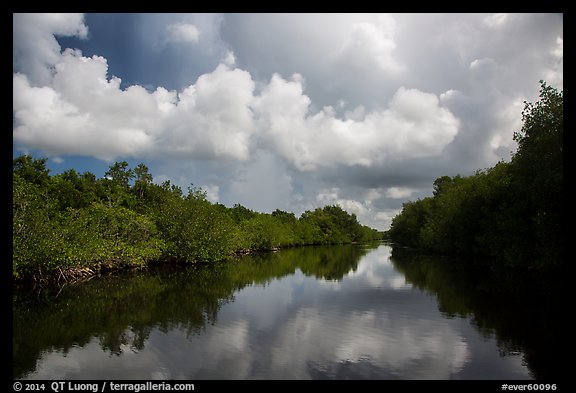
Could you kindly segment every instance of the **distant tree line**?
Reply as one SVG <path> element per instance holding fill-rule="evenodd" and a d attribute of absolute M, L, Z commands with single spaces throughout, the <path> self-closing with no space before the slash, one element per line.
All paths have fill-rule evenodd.
<path fill-rule="evenodd" d="M 292 246 L 362 242 L 382 238 L 382 233 L 360 224 L 354 214 L 349 214 L 339 206 L 327 206 L 304 212 L 299 219 L 292 213 L 276 210 L 270 214 L 255 212 L 239 204 L 229 208 L 219 203 L 211 203 L 202 189 L 190 186 L 185 194 L 179 186 L 166 181 L 159 185 L 154 182 L 147 166 L 141 163 L 132 169 L 126 161 L 114 163 L 100 180 L 90 172 L 78 173 L 73 169 L 51 176 L 46 166 L 47 158 L 36 159 L 29 155 L 23 155 L 13 159 L 13 274 L 15 278 L 41 280 L 48 276 L 60 275 L 64 278 L 72 274 L 90 274 L 99 270 L 144 266 L 153 261 L 193 262 L 212 262 L 222 260 L 235 253 L 259 251 Z"/>
<path fill-rule="evenodd" d="M 523 127 L 512 135 L 519 146 L 509 162 L 499 162 L 492 168 L 477 171 L 473 176 L 442 176 L 433 182 L 433 196 L 405 203 L 401 212 L 393 219 L 391 227 L 387 234 L 395 243 L 440 253 L 480 256 L 492 266 L 542 272 L 563 267 L 563 238 L 562 217 L 565 213 L 563 202 L 563 93 L 541 82 L 540 99 L 535 103 L 526 103 L 522 115 Z"/>

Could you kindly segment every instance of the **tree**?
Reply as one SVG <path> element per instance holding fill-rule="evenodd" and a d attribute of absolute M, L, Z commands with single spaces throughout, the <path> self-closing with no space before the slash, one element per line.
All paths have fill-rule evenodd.
<path fill-rule="evenodd" d="M 191 185 L 185 195 L 180 187 L 167 181 L 159 185 L 153 183 L 147 165 L 140 164 L 132 171 L 126 161 L 113 163 L 102 179 L 89 172 L 80 175 L 72 168 L 58 175 L 50 176 L 45 166 L 47 159 L 35 159 L 30 156 L 22 156 L 13 160 L 13 277 L 42 278 L 46 274 L 59 273 L 58 278 L 77 268 L 87 269 L 116 268 L 142 266 L 151 261 L 172 260 L 183 262 L 212 262 L 224 259 L 233 251 L 248 250 L 266 250 L 302 244 L 326 244 L 343 243 L 370 238 L 375 232 L 360 225 L 354 214 L 349 214 L 338 206 L 329 206 L 305 213 L 298 220 L 293 213 L 277 210 L 270 214 L 255 212 L 238 204 L 229 209 L 223 205 L 210 203 L 205 191 Z"/>
<path fill-rule="evenodd" d="M 109 205 L 122 206 L 132 208 L 136 203 L 134 195 L 129 193 L 130 189 L 129 183 L 134 177 L 134 171 L 128 167 L 128 162 L 122 161 L 109 166 L 109 170 L 105 174 L 105 179 L 102 179 L 102 184 L 105 190 Z"/>
<path fill-rule="evenodd" d="M 563 195 L 563 94 L 541 82 L 540 99 L 535 103 L 526 102 L 522 115 L 523 124 L 521 130 L 514 133 L 514 139 L 519 146 L 510 163 L 500 162 L 493 167 L 466 177 L 453 177 L 443 176 L 435 180 L 433 197 L 404 204 L 402 212 L 393 219 L 389 234 L 392 240 L 399 243 L 444 253 L 490 256 L 492 267 L 520 268 L 526 271 L 539 271 L 552 270 L 563 266 L 562 246 L 564 241 L 561 221 L 564 214 Z"/>
<path fill-rule="evenodd" d="M 13 159 L 13 173 L 17 174 L 27 181 L 40 186 L 45 185 L 49 180 L 49 171 L 46 167 L 47 158 L 34 159 L 31 155 L 23 155 Z"/>
<path fill-rule="evenodd" d="M 141 163 L 134 169 L 135 180 L 134 189 L 139 198 L 143 198 L 153 181 L 153 177 L 149 172 L 149 168 L 145 164 Z"/>
<path fill-rule="evenodd" d="M 127 190 L 129 187 L 129 183 L 134 177 L 134 171 L 128 168 L 128 162 L 124 161 L 119 162 L 115 162 L 113 165 L 109 166 L 109 170 L 104 175 L 109 178 L 116 184 Z"/>
<path fill-rule="evenodd" d="M 58 238 L 61 232 L 56 221 L 51 219 L 45 195 L 39 185 L 27 180 L 18 174 L 14 172 L 12 185 L 13 197 L 12 223 L 13 227 L 12 245 L 13 271 L 14 277 L 37 274 L 41 276 L 47 270 L 53 266 L 53 262 L 58 246 Z"/>
<path fill-rule="evenodd" d="M 541 80 L 540 100 L 535 103 L 526 102 L 522 114 L 523 128 L 514 134 L 514 139 L 518 144 L 518 149 L 512 160 L 515 191 L 522 195 L 526 210 L 524 214 L 525 224 L 532 228 L 533 237 L 527 241 L 527 246 L 536 247 L 535 251 L 541 255 L 541 263 L 547 265 L 557 264 L 562 258 L 561 253 L 563 242 L 562 218 L 564 214 L 563 193 L 563 92 L 559 92 Z"/>
<path fill-rule="evenodd" d="M 235 223 L 238 224 L 242 222 L 243 221 L 247 220 L 256 216 L 255 212 L 245 207 L 240 204 L 236 203 L 229 211 L 230 215 Z"/>
<path fill-rule="evenodd" d="M 297 220 L 294 214 L 294 213 L 284 211 L 277 209 L 276 210 L 272 212 L 272 216 L 276 218 L 282 222 L 283 223 L 288 223 L 292 224 L 296 222 Z"/>
<path fill-rule="evenodd" d="M 456 185 L 461 180 L 461 176 L 459 175 L 452 177 L 448 176 L 443 176 L 436 179 L 433 184 L 433 195 L 436 196 L 446 191 L 451 187 Z"/>
<path fill-rule="evenodd" d="M 429 197 L 424 199 L 411 202 L 412 201 L 404 202 L 402 212 L 393 218 L 389 232 L 390 238 L 395 242 L 403 245 L 421 247 L 421 232 L 424 228 L 427 222 L 427 216 L 430 214 L 432 199 L 433 198 Z"/>

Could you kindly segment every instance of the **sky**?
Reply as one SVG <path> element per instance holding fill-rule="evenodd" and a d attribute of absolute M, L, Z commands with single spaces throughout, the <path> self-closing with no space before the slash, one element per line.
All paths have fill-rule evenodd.
<path fill-rule="evenodd" d="M 156 184 L 168 180 L 186 190 L 192 184 L 205 190 L 210 200 L 230 207 L 237 203 L 258 212 L 289 211 L 299 216 L 304 211 L 337 203 L 365 225 L 385 231 L 404 203 L 431 195 L 433 181 L 440 176 L 468 175 L 509 159 L 516 148 L 512 133 L 520 130 L 524 101 L 536 102 L 541 80 L 563 91 L 563 14 L 358 14 L 13 14 L 13 157 L 24 154 L 47 158 L 52 175 L 72 168 L 101 177 L 113 162 L 127 160 L 133 168 L 139 163 L 147 164 Z"/>

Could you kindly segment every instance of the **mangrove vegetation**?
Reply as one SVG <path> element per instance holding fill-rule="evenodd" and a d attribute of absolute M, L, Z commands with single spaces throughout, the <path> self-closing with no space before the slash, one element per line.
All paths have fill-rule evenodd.
<path fill-rule="evenodd" d="M 143 267 L 152 262 L 180 262 L 187 263 L 220 261 L 235 253 L 253 252 L 294 246 L 356 243 L 380 238 L 383 234 L 359 223 L 356 216 L 335 205 L 331 205 L 305 212 L 298 218 L 292 213 L 280 210 L 269 213 L 255 212 L 239 204 L 229 207 L 208 201 L 205 191 L 191 185 L 186 192 L 169 181 L 156 184 L 147 166 L 141 163 L 132 169 L 126 161 L 113 163 L 102 179 L 89 172 L 78 173 L 72 168 L 54 176 L 46 166 L 47 158 L 36 159 L 30 155 L 21 155 L 13 160 L 13 277 L 20 280 L 67 279 L 88 276 L 98 271 L 131 267 Z"/>
<path fill-rule="evenodd" d="M 557 271 L 563 267 L 562 249 L 563 245 L 562 217 L 564 213 L 563 194 L 563 93 L 541 82 L 540 99 L 535 103 L 526 102 L 522 115 L 523 128 L 512 136 L 519 146 L 509 162 L 500 161 L 492 168 L 481 170 L 470 176 L 443 176 L 435 180 L 433 186 L 433 196 L 405 203 L 401 212 L 394 218 L 388 235 L 397 244 L 443 254 L 478 256 L 466 260 L 487 262 L 491 268 L 541 273 Z"/>

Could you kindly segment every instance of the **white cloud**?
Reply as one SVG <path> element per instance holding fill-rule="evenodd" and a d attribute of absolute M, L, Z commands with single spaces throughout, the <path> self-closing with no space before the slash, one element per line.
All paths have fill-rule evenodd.
<path fill-rule="evenodd" d="M 436 155 L 458 132 L 458 121 L 445 109 L 440 106 L 437 96 L 414 89 L 399 88 L 387 109 L 367 113 L 362 120 L 338 119 L 330 106 L 317 113 L 310 113 L 310 98 L 304 93 L 303 78 L 296 73 L 289 81 L 275 74 L 258 95 L 254 94 L 255 84 L 248 72 L 221 65 L 211 72 L 200 76 L 196 82 L 179 93 L 159 87 L 153 93 L 137 85 L 121 89 L 121 80 L 113 76 L 109 78 L 107 60 L 100 56 L 84 57 L 79 50 L 66 49 L 55 64 L 52 83 L 41 88 L 32 87 L 24 75 L 14 74 L 15 141 L 54 154 L 86 154 L 108 160 L 124 155 L 156 155 L 166 153 L 192 157 L 248 159 L 254 138 L 265 141 L 301 171 L 337 165 L 357 165 L 370 166 L 390 160 Z"/>
<path fill-rule="evenodd" d="M 492 153 L 493 151 L 497 157 L 493 157 L 496 161 L 503 153 L 498 151 L 504 149 L 506 153 L 514 151 L 517 147 L 516 142 L 513 141 L 513 132 L 521 130 L 522 122 L 521 116 L 518 115 L 523 112 L 525 97 L 517 97 L 515 100 L 511 100 L 494 114 L 494 116 L 497 120 L 497 126 L 493 131 L 492 137 L 489 141 Z M 498 152 L 501 154 L 496 154 Z"/>
<path fill-rule="evenodd" d="M 161 139 L 167 149 L 177 155 L 192 157 L 196 155 L 209 158 L 217 157 L 226 159 L 243 160 L 248 159 L 250 153 L 249 149 L 250 137 L 253 131 L 253 119 L 249 105 L 253 98 L 254 83 L 247 72 L 237 69 L 231 69 L 221 64 L 211 73 L 202 75 L 195 83 L 178 94 L 178 102 L 175 113 L 166 121 L 163 135 Z"/>
<path fill-rule="evenodd" d="M 556 45 L 551 52 L 554 57 L 561 59 L 559 58 L 563 58 L 563 38 L 559 36 L 556 39 Z"/>
<path fill-rule="evenodd" d="M 62 50 L 55 36 L 88 38 L 88 29 L 82 14 L 13 14 L 13 132 L 15 149 L 23 151 L 38 149 L 51 158 L 81 155 L 110 160 L 126 157 L 155 160 L 158 173 L 184 185 L 192 183 L 218 187 L 218 200 L 247 203 L 254 209 L 314 209 L 319 203 L 317 196 L 337 187 L 339 200 L 349 201 L 350 209 L 367 209 L 369 222 L 387 223 L 404 199 L 431 194 L 431 184 L 439 175 L 467 174 L 506 158 L 514 147 L 512 134 L 520 125 L 522 100 L 535 101 L 540 78 L 561 89 L 563 82 L 563 23 L 561 14 L 403 14 L 250 14 L 138 15 L 133 35 L 117 37 L 143 59 L 163 58 L 149 68 L 156 79 L 132 75 L 124 58 L 105 58 L 95 51 Z M 169 42 L 189 43 L 186 51 L 177 51 Z M 91 34 L 96 35 L 99 15 L 92 16 Z M 96 36 L 81 44 L 89 48 Z"/>
<path fill-rule="evenodd" d="M 275 74 L 254 105 L 264 135 L 284 157 L 294 164 L 300 171 L 313 170 L 323 166 L 346 165 L 360 165 L 365 166 L 380 165 L 385 162 L 405 159 L 411 157 L 424 157 L 439 154 L 446 145 L 450 143 L 458 132 L 459 122 L 449 111 L 439 105 L 439 99 L 433 94 L 422 92 L 416 89 L 400 88 L 394 96 L 387 109 L 368 113 L 362 120 L 340 119 L 336 117 L 332 108 L 327 107 L 315 114 L 310 113 L 310 98 L 304 94 L 302 84 L 293 78 L 290 82 Z"/>
<path fill-rule="evenodd" d="M 219 194 L 220 188 L 218 185 L 214 184 L 211 184 L 207 185 L 203 185 L 199 187 L 206 192 L 206 197 L 210 202 L 215 203 L 219 201 Z"/>
<path fill-rule="evenodd" d="M 372 227 L 377 228 L 384 229 L 382 230 L 388 229 L 391 223 L 393 218 L 400 213 L 401 209 L 393 209 L 395 210 L 390 210 L 378 211 L 374 216 L 372 222 Z"/>
<path fill-rule="evenodd" d="M 235 65 L 236 61 L 236 59 L 234 54 L 232 51 L 228 51 L 225 58 L 223 59 L 223 63 L 231 67 Z"/>
<path fill-rule="evenodd" d="M 387 197 L 395 199 L 404 199 L 408 198 L 413 194 L 415 190 L 411 188 L 405 187 L 391 187 L 386 190 L 385 195 Z"/>
<path fill-rule="evenodd" d="M 505 23 L 508 18 L 508 14 L 504 13 L 495 13 L 497 14 L 493 14 L 486 16 L 483 20 L 483 24 L 491 28 L 495 28 L 499 27 Z"/>
<path fill-rule="evenodd" d="M 373 202 L 383 197 L 381 193 L 375 190 L 371 190 L 364 194 L 364 198 L 349 198 L 341 195 L 344 191 L 337 187 L 321 190 L 315 197 L 317 204 L 321 206 L 330 205 L 338 205 L 350 214 L 355 214 L 359 222 L 370 227 L 382 229 L 387 227 L 392 217 L 378 213 L 374 206 Z"/>
<path fill-rule="evenodd" d="M 45 14 L 23 13 L 25 14 L 14 13 L 13 18 L 13 68 L 26 74 L 33 85 L 40 85 L 48 83 L 51 77 L 51 68 L 60 58 L 60 46 L 54 36 L 77 36 L 81 38 L 86 38 L 88 34 L 88 28 L 84 23 L 84 15 L 75 13 L 57 14 L 59 13 Z"/>
<path fill-rule="evenodd" d="M 211 180 L 204 182 L 211 201 L 221 200 L 223 190 L 235 196 L 226 198 L 260 211 L 270 211 L 276 208 L 303 210 L 313 207 L 302 193 L 294 193 L 292 177 L 283 172 L 283 163 L 274 156 L 279 156 L 298 172 L 345 166 L 379 167 L 387 163 L 437 155 L 458 133 L 459 122 L 448 110 L 442 107 L 437 96 L 414 89 L 399 88 L 385 109 L 367 111 L 361 106 L 341 119 L 331 106 L 313 113 L 310 99 L 305 92 L 304 78 L 299 73 L 286 80 L 276 73 L 258 91 L 250 73 L 234 67 L 233 53 L 229 52 L 227 62 L 200 76 L 195 83 L 179 91 L 158 87 L 152 92 L 139 85 L 122 87 L 120 78 L 108 75 L 108 60 L 101 56 L 85 57 L 79 50 L 65 49 L 53 63 L 53 77 L 42 87 L 33 87 L 25 74 L 14 73 L 13 105 L 15 124 L 13 134 L 16 145 L 40 150 L 49 156 L 84 155 L 110 161 L 121 157 L 224 160 L 247 163 L 236 172 L 245 174 L 234 179 L 224 188 L 222 182 Z M 357 215 L 361 222 L 374 222 L 373 199 L 340 196 L 332 201 L 316 199 L 316 203 L 338 203 L 346 210 Z M 196 181 L 183 179 L 177 181 L 185 185 Z M 346 107 L 342 100 L 339 109 Z"/>
<path fill-rule="evenodd" d="M 556 44 L 551 51 L 552 58 L 550 61 L 548 69 L 545 71 L 544 80 L 551 86 L 553 86 L 560 90 L 564 89 L 563 88 L 563 38 L 559 36 L 556 39 Z"/>
<path fill-rule="evenodd" d="M 349 213 L 354 214 L 358 217 L 365 218 L 369 213 L 370 205 L 369 207 L 369 202 L 364 202 L 356 200 L 343 198 L 339 197 L 339 188 L 333 188 L 329 190 L 324 190 L 317 195 L 316 200 L 322 205 L 338 205 Z"/>
<path fill-rule="evenodd" d="M 151 132 L 157 127 L 154 115 L 155 104 L 151 96 L 141 87 L 135 86 L 123 91 L 119 89 L 120 82 L 116 77 L 108 81 L 106 77 L 107 65 L 105 59 L 97 56 L 90 58 L 82 57 L 78 51 L 66 50 L 61 56 L 61 61 L 55 64 L 55 73 L 52 86 L 32 87 L 26 75 L 14 74 L 13 81 L 13 107 L 15 122 L 13 133 L 15 142 L 48 152 L 52 155 L 76 154 L 89 155 L 108 160 L 121 155 L 133 155 L 149 151 L 152 146 L 153 139 Z"/>
<path fill-rule="evenodd" d="M 389 15 L 379 15 L 377 22 L 361 22 L 353 24 L 351 31 L 340 50 L 336 56 L 337 60 L 346 64 L 353 69 L 360 70 L 378 70 L 395 75 L 401 72 L 403 68 L 400 64 L 393 56 L 393 52 L 396 47 L 394 36 L 396 25 L 394 18 Z"/>
<path fill-rule="evenodd" d="M 123 156 L 174 154 L 196 156 L 247 159 L 252 119 L 248 105 L 252 99 L 253 82 L 246 72 L 221 66 L 199 78 L 195 85 L 190 86 L 179 94 L 160 87 L 151 93 L 137 84 L 122 90 L 120 78 L 107 76 L 108 67 L 106 59 L 99 56 L 85 57 L 78 51 L 66 49 L 60 56 L 60 60 L 54 64 L 55 73 L 51 84 L 41 87 L 32 87 L 26 75 L 14 74 L 13 105 L 15 124 L 13 132 L 15 142 L 44 151 L 51 155 L 77 154 L 92 156 L 107 160 Z"/>
<path fill-rule="evenodd" d="M 194 25 L 189 23 L 182 23 L 180 22 L 171 24 L 166 27 L 166 42 L 171 42 L 198 43 L 200 36 L 200 32 L 198 28 Z"/>

